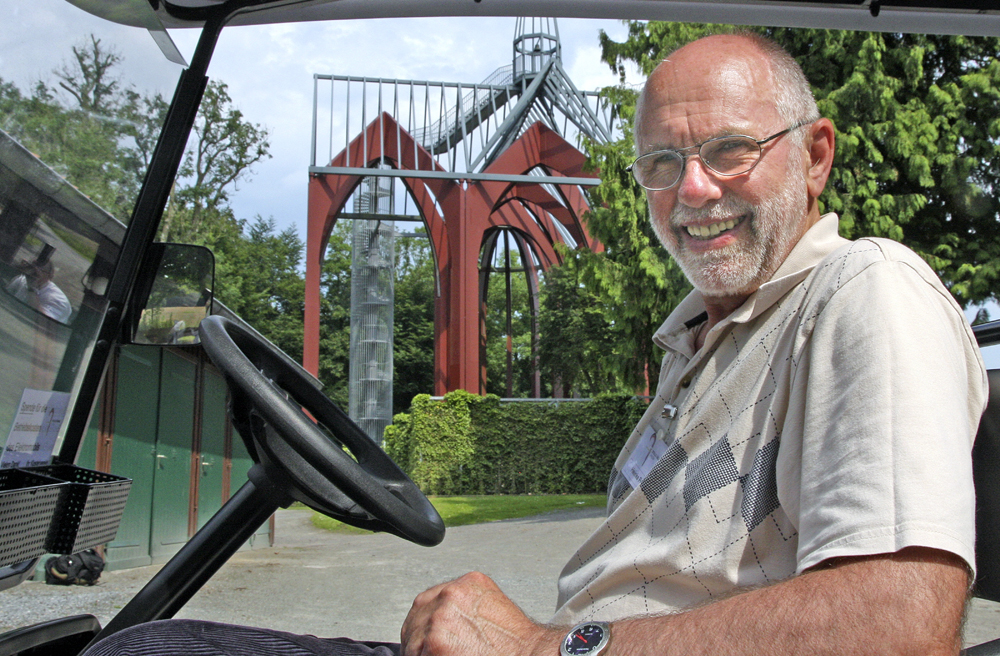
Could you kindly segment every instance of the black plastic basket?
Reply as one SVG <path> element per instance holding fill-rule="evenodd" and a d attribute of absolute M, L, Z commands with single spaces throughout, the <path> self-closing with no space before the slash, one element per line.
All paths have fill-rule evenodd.
<path fill-rule="evenodd" d="M 61 494 L 68 485 L 54 478 L 37 473 L 12 468 L 0 470 L 0 568 L 38 557 L 47 552 L 46 543 Z"/>
<path fill-rule="evenodd" d="M 127 478 L 66 464 L 32 468 L 29 471 L 54 478 L 67 483 L 61 494 L 45 544 L 48 553 L 69 554 L 110 542 L 115 538 L 132 482 Z"/>

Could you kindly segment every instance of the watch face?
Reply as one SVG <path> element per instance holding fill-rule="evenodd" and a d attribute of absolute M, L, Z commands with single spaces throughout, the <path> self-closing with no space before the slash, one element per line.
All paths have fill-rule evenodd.
<path fill-rule="evenodd" d="M 577 655 L 582 655 L 594 653 L 602 644 L 606 634 L 605 630 L 601 625 L 595 624 L 585 624 L 575 628 L 577 629 L 567 636 L 564 643 L 564 652 L 568 654 Z"/>

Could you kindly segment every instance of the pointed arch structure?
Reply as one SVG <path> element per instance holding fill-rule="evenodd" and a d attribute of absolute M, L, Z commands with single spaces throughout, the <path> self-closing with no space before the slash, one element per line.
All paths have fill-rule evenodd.
<path fill-rule="evenodd" d="M 482 323 L 484 285 L 480 281 L 480 255 L 491 234 L 499 228 L 516 230 L 519 248 L 529 247 L 542 271 L 562 260 L 554 244 L 567 241 L 566 234 L 575 245 L 601 251 L 602 247 L 587 231 L 581 219 L 588 207 L 580 185 L 597 183 L 597 173 L 584 171 L 585 156 L 551 128 L 537 121 L 478 173 L 447 172 L 431 153 L 387 112 L 381 113 L 324 167 L 311 167 L 308 194 L 308 219 L 303 366 L 317 375 L 319 362 L 320 274 L 327 244 L 336 221 L 363 176 L 360 170 L 377 165 L 391 165 L 392 170 L 379 169 L 377 175 L 400 177 L 420 213 L 431 240 L 437 278 L 435 305 L 435 359 L 434 393 L 440 395 L 460 388 L 477 394 L 485 391 L 485 363 L 481 357 Z M 536 270 L 529 275 L 529 281 L 538 281 Z"/>

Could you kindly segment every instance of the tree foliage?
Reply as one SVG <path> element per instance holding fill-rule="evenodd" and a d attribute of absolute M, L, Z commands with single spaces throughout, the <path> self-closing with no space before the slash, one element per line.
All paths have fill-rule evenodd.
<path fill-rule="evenodd" d="M 581 282 L 580 269 L 570 257 L 565 265 L 550 268 L 545 274 L 542 287 L 539 320 L 540 341 L 539 345 L 540 367 L 544 380 L 552 384 L 552 396 L 567 398 L 576 395 L 589 397 L 616 390 L 620 387 L 613 364 L 624 357 L 615 341 L 609 313 L 600 298 Z"/>
<path fill-rule="evenodd" d="M 506 247 L 507 241 L 500 237 L 493 255 L 492 269 L 487 287 L 486 310 L 484 325 L 486 337 L 486 392 L 501 397 L 522 398 L 531 396 L 534 388 L 533 379 L 535 365 L 532 350 L 532 316 L 527 278 L 522 266 L 522 257 L 513 240 L 509 242 L 509 252 Z M 508 287 L 505 272 L 508 262 L 511 270 L 509 278 L 510 320 L 508 326 Z M 508 382 L 508 361 L 510 366 L 510 379 Z"/>
<path fill-rule="evenodd" d="M 229 196 L 239 180 L 248 176 L 253 165 L 270 157 L 267 129 L 245 120 L 241 111 L 233 106 L 226 83 L 219 81 L 210 81 L 206 88 L 192 132 L 193 143 L 189 143 L 178 174 L 181 184 L 177 186 L 171 196 L 170 209 L 163 224 L 163 234 L 177 233 L 176 220 L 178 214 L 183 215 L 187 239 L 198 239 L 199 235 L 212 233 L 215 221 L 231 219 L 231 212 L 227 217 Z"/>
<path fill-rule="evenodd" d="M 92 35 L 80 45 L 72 48 L 73 59 L 52 72 L 57 82 L 51 85 L 39 80 L 27 95 L 13 84 L 0 80 L 0 128 L 17 139 L 119 220 L 128 221 L 148 163 L 151 135 L 157 134 L 165 116 L 166 104 L 158 94 L 142 94 L 131 87 L 122 85 L 115 72 L 122 59 L 114 50 L 102 45 L 102 41 Z"/>
<path fill-rule="evenodd" d="M 258 217 L 244 229 L 243 239 L 227 244 L 220 244 L 225 250 L 217 249 L 217 296 L 230 308 L 284 351 L 294 357 L 303 352 L 304 283 L 300 268 L 304 245 L 293 226 L 277 232 L 274 220 Z"/>
<path fill-rule="evenodd" d="M 833 120 L 837 130 L 837 159 L 821 204 L 841 217 L 841 232 L 845 237 L 878 236 L 899 240 L 914 249 L 936 270 L 961 305 L 996 298 L 1000 263 L 999 200 L 993 190 L 1000 167 L 1000 123 L 995 112 L 1000 94 L 1000 39 L 956 36 L 898 34 L 777 28 L 753 28 L 782 44 L 799 62 L 813 86 L 821 113 Z M 602 59 L 621 76 L 622 86 L 609 91 L 622 103 L 621 116 L 626 127 L 626 138 L 610 148 L 628 149 L 635 97 L 627 72 L 632 64 L 645 76 L 672 50 L 703 34 L 720 31 L 721 26 L 629 22 L 627 39 L 620 43 L 601 33 Z M 612 186 L 625 184 L 616 163 L 600 159 L 601 149 L 592 151 Z M 643 214 L 644 206 L 623 207 L 619 198 L 616 216 L 629 229 L 633 212 Z M 595 211 L 595 230 L 600 231 L 605 215 Z M 598 191 L 598 201 L 606 201 L 610 193 Z"/>
<path fill-rule="evenodd" d="M 323 381 L 325 393 L 344 408 L 348 407 L 349 395 L 348 391 L 349 369 L 351 281 L 351 226 L 349 221 L 339 221 L 334 227 L 327 247 L 321 275 L 320 322 L 320 347 L 319 378 Z"/>
<path fill-rule="evenodd" d="M 434 380 L 434 306 L 436 275 L 429 237 L 425 235 L 412 237 L 396 237 L 396 261 L 394 327 L 393 414 L 402 412 L 409 408 L 412 400 L 417 394 L 427 394 L 433 390 Z"/>
<path fill-rule="evenodd" d="M 101 47 L 101 40 L 91 34 L 83 45 L 71 47 L 74 58 L 72 64 L 64 64 L 53 72 L 59 80 L 58 86 L 70 94 L 75 100 L 79 108 L 84 111 L 111 116 L 121 108 L 120 81 L 113 76 L 113 68 L 121 62 L 121 57 L 114 49 Z"/>

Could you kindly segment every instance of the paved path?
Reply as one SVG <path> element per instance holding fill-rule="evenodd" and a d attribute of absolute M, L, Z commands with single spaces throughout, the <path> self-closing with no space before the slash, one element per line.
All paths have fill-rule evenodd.
<path fill-rule="evenodd" d="M 284 630 L 368 640 L 398 640 L 398 631 L 414 597 L 426 588 L 476 569 L 490 575 L 529 615 L 546 621 L 555 609 L 556 596 L 555 581 L 564 563 L 600 522 L 601 509 L 546 514 L 542 517 L 450 528 L 441 546 L 422 548 L 390 535 L 336 535 L 313 528 L 305 511 L 286 512 L 276 529 L 278 548 L 239 553 L 183 610 L 183 615 L 252 624 L 264 618 L 268 626 Z"/>
<path fill-rule="evenodd" d="M 489 575 L 530 615 L 544 622 L 553 614 L 556 600 L 555 581 L 564 563 L 600 522 L 601 508 L 545 514 L 539 517 L 451 528 L 440 546 L 425 549 L 388 534 L 334 534 L 311 526 L 309 510 L 281 510 L 277 516 L 275 547 L 238 552 L 177 615 L 260 626 L 324 636 L 345 636 L 368 640 L 398 640 L 398 631 L 414 597 L 426 588 L 476 569 Z M 94 613 L 104 625 L 159 568 L 152 566 L 105 573 L 95 587 L 60 587 L 32 581 L 0 593 L 0 631 L 53 618 L 80 613 Z"/>
<path fill-rule="evenodd" d="M 180 616 L 271 627 L 295 632 L 373 640 L 398 640 L 398 630 L 414 596 L 428 587 L 475 569 L 489 574 L 532 618 L 548 620 L 556 602 L 555 580 L 563 564 L 600 521 L 600 509 L 584 509 L 529 518 L 449 529 L 443 545 L 428 550 L 387 535 L 340 535 L 316 529 L 309 521 L 310 510 L 286 510 L 278 512 L 275 547 L 240 552 L 182 609 Z M 99 586 L 65 588 L 32 581 L 0 593 L 0 631 L 50 618 L 86 612 L 96 614 L 104 625 L 158 568 L 146 567 L 105 573 Z M 1000 637 L 1000 605 L 975 600 L 965 632 L 968 644 Z"/>

